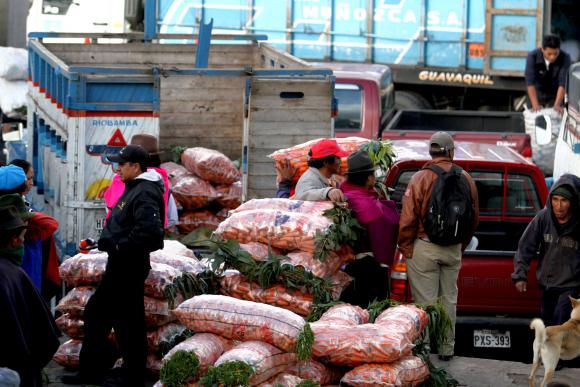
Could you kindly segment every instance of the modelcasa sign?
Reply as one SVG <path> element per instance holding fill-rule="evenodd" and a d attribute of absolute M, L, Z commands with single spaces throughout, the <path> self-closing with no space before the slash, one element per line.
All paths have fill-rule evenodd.
<path fill-rule="evenodd" d="M 471 85 L 494 85 L 494 81 L 489 75 L 481 74 L 475 74 L 455 72 L 445 72 L 424 70 L 418 73 L 418 79 L 422 81 L 441 82 Z"/>

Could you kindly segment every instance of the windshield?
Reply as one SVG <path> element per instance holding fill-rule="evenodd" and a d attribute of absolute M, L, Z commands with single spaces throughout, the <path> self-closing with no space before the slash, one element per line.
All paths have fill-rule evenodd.
<path fill-rule="evenodd" d="M 338 101 L 338 115 L 335 120 L 335 131 L 346 131 L 361 130 L 362 126 L 362 90 L 360 86 L 353 84 L 336 84 L 335 95 Z"/>

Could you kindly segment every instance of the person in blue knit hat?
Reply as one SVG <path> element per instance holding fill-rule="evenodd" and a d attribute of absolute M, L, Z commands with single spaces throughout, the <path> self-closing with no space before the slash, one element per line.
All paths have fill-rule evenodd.
<path fill-rule="evenodd" d="M 6 166 L 0 167 L 0 196 L 17 192 L 21 188 L 25 188 L 26 182 L 26 175 L 23 169 L 17 166 L 13 165 Z"/>

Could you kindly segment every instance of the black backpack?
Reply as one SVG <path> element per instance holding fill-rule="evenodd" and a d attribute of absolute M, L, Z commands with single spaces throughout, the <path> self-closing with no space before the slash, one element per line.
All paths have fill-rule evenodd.
<path fill-rule="evenodd" d="M 430 198 L 428 210 L 423 223 L 425 231 L 428 236 L 430 241 L 439 245 L 446 246 L 461 243 L 466 240 L 471 229 L 473 216 L 471 191 L 467 180 L 463 174 L 463 169 L 455 165 L 448 172 L 438 166 L 430 165 L 423 168 L 434 171 L 438 176 L 433 186 Z"/>

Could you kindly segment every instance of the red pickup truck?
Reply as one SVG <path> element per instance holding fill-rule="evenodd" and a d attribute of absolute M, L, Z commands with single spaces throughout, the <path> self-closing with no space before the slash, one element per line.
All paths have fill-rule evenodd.
<path fill-rule="evenodd" d="M 544 177 L 539 168 L 511 149 L 500 146 L 466 142 L 456 142 L 455 162 L 471 175 L 478 189 L 480 213 L 480 223 L 475 233 L 478 243 L 476 250 L 464 252 L 458 283 L 459 292 L 457 310 L 456 354 L 488 358 L 531 361 L 533 335 L 528 326 L 531 317 L 540 315 L 540 295 L 535 276 L 535 262 L 530 271 L 528 293 L 518 293 L 512 283 L 513 259 L 518 242 L 525 228 L 538 211 L 544 207 L 548 192 Z M 392 197 L 400 208 L 402 198 L 411 177 L 426 161 L 430 160 L 427 141 L 409 140 L 395 140 L 394 144 L 397 154 L 397 160 L 386 177 L 386 185 L 395 189 Z M 406 278 L 405 263 L 393 265 L 391 276 L 391 297 L 407 301 L 412 301 Z"/>

